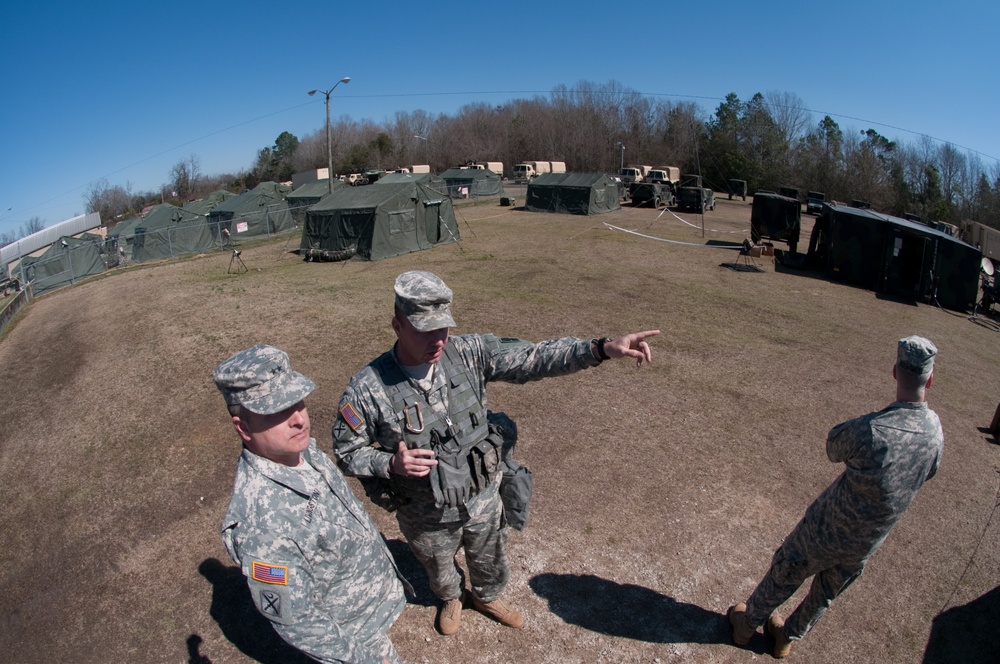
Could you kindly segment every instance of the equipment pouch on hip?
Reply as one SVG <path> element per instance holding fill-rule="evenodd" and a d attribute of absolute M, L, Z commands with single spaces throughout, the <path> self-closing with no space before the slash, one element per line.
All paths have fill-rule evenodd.
<path fill-rule="evenodd" d="M 502 477 L 500 489 L 505 519 L 510 526 L 519 531 L 524 529 L 528 522 L 533 481 L 532 473 L 527 467 L 519 464 L 511 459 L 505 459 L 502 464 Z"/>
<path fill-rule="evenodd" d="M 375 504 L 389 512 L 393 512 L 404 502 L 393 489 L 392 484 L 390 480 L 377 477 L 360 477 L 358 478 L 368 498 Z"/>

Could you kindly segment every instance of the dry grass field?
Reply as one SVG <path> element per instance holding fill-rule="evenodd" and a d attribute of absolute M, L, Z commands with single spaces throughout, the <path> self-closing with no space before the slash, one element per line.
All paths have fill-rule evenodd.
<path fill-rule="evenodd" d="M 995 518 L 1000 448 L 986 431 L 1000 398 L 1000 335 L 954 312 L 879 298 L 873 293 L 758 259 L 762 272 L 728 270 L 737 252 L 704 245 L 709 240 L 740 242 L 749 229 L 750 203 L 723 199 L 706 217 L 704 238 L 699 217 L 630 208 L 593 218 L 538 214 L 491 204 L 458 209 L 462 242 L 381 262 L 306 263 L 285 251 L 298 240 L 242 247 L 248 274 L 228 274 L 229 253 L 130 269 L 42 297 L 25 310 L 0 344 L 0 515 L 4 563 L 0 571 L 0 660 L 27 664 L 133 662 L 298 662 L 258 615 L 217 534 L 228 501 L 239 445 L 210 376 L 215 364 L 239 349 L 266 341 L 288 350 L 294 366 L 319 384 L 309 403 L 314 435 L 326 451 L 339 394 L 354 372 L 393 343 L 390 322 L 393 278 L 409 268 L 435 271 L 455 290 L 456 333 L 491 332 L 538 341 L 568 335 L 594 337 L 659 327 L 652 364 L 640 368 L 618 361 L 565 378 L 490 388 L 490 406 L 517 420 L 520 440 L 515 456 L 535 472 L 535 495 L 530 526 L 508 540 L 513 576 L 506 595 L 527 613 L 527 628 L 513 631 L 466 610 L 459 635 L 444 638 L 433 630 L 435 607 L 422 571 L 409 554 L 392 516 L 368 505 L 418 592 L 390 633 L 407 662 L 745 662 L 770 660 L 762 635 L 743 650 L 730 644 L 724 611 L 751 591 L 776 548 L 813 498 L 842 471 L 825 457 L 825 434 L 835 423 L 887 405 L 895 397 L 891 373 L 896 339 L 915 332 L 934 340 L 941 350 L 929 401 L 941 417 L 947 442 L 943 463 L 862 576 L 791 655 L 797 662 L 994 662 L 1000 660 L 1000 518 Z"/>

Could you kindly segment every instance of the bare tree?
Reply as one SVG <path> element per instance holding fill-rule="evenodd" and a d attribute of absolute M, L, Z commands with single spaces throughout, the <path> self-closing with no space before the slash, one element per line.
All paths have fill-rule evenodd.
<path fill-rule="evenodd" d="M 764 96 L 764 105 L 776 125 L 780 131 L 787 145 L 791 146 L 804 135 L 811 118 L 811 114 L 803 100 L 793 92 L 767 91 Z"/>
<path fill-rule="evenodd" d="M 112 223 L 123 219 L 126 215 L 135 213 L 133 206 L 133 199 L 130 182 L 124 186 L 116 185 L 112 186 L 105 177 L 90 184 L 83 196 L 88 212 L 99 212 L 103 224 Z"/>

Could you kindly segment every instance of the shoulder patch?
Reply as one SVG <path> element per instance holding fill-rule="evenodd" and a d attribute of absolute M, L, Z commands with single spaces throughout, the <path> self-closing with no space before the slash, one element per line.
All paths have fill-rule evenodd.
<path fill-rule="evenodd" d="M 351 429 L 357 433 L 364 425 L 364 421 L 357 413 L 350 403 L 346 403 L 340 410 L 340 414 Z"/>
<path fill-rule="evenodd" d="M 251 570 L 251 578 L 255 581 L 269 584 L 288 585 L 288 566 L 271 565 L 255 561 L 252 561 Z"/>

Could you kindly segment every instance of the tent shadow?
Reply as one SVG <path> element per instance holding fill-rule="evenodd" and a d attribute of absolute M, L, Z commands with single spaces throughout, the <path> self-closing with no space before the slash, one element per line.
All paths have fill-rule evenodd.
<path fill-rule="evenodd" d="M 533 591 L 548 602 L 550 611 L 568 623 L 596 632 L 619 637 L 655 643 L 730 643 L 729 625 L 726 616 L 702 608 L 696 605 L 681 602 L 644 587 L 630 584 L 621 584 L 592 575 L 543 573 L 534 577 L 528 582 Z M 765 652 L 764 637 L 759 635 L 751 643 L 751 649 L 761 653 Z"/>
<path fill-rule="evenodd" d="M 288 644 L 273 630 L 270 622 L 257 611 L 244 576 L 239 567 L 225 565 L 215 558 L 208 558 L 199 565 L 198 570 L 213 586 L 210 614 L 219 626 L 224 636 L 246 656 L 262 664 L 307 664 L 316 661 Z M 212 660 L 198 651 L 202 638 L 194 634 L 188 637 L 186 644 L 190 664 L 208 664 Z"/>
<path fill-rule="evenodd" d="M 1000 630 L 996 629 L 1000 621 L 1000 585 L 992 590 L 965 605 L 954 607 L 937 615 L 933 620 L 922 664 L 944 664 L 974 662 L 997 662 L 1000 651 Z"/>

